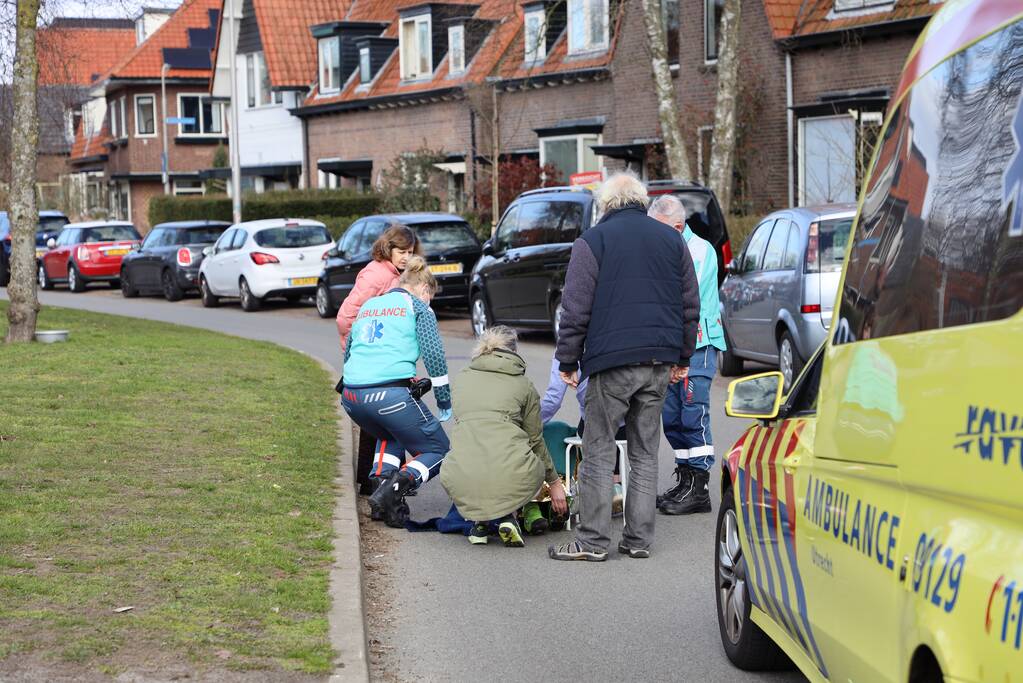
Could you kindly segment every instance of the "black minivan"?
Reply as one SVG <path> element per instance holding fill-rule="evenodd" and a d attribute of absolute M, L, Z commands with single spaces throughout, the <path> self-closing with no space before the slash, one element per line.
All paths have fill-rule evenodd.
<path fill-rule="evenodd" d="M 469 224 L 460 216 L 444 213 L 402 213 L 369 216 L 355 221 L 345 232 L 334 249 L 327 252 L 325 264 L 317 285 L 316 306 L 318 314 L 324 318 L 335 317 L 341 304 L 353 287 L 359 271 L 370 262 L 372 246 L 378 237 L 392 224 L 402 224 L 412 229 L 421 243 L 424 257 L 439 283 L 439 288 L 431 303 L 438 306 L 464 306 L 468 299 L 468 276 L 481 253 L 481 247 Z"/>
<path fill-rule="evenodd" d="M 470 307 L 473 332 L 478 336 L 492 324 L 506 324 L 521 328 L 550 329 L 557 335 L 560 318 L 560 301 L 572 245 L 575 239 L 598 220 L 595 198 L 587 188 L 554 187 L 524 192 L 507 208 L 492 238 L 483 245 L 483 255 L 473 271 L 470 283 Z M 731 260 L 731 251 L 724 220 L 716 198 L 710 189 L 691 183 L 679 181 L 655 181 L 647 184 L 649 196 L 671 193 L 679 197 L 687 209 L 688 223 L 695 233 L 714 244 L 719 260 L 719 284 L 725 274 L 725 264 Z"/>

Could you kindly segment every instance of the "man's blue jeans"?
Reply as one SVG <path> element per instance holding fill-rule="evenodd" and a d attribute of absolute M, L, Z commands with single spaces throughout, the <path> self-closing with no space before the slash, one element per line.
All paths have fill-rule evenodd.
<path fill-rule="evenodd" d="M 690 361 L 689 375 L 685 380 L 669 386 L 662 412 L 662 417 L 665 436 L 675 453 L 676 464 L 681 464 L 709 472 L 714 462 L 714 450 L 711 430 L 710 397 L 711 383 L 716 372 L 717 350 L 711 346 L 706 346 L 696 351 Z"/>
<path fill-rule="evenodd" d="M 363 429 L 377 438 L 376 455 L 372 476 L 385 478 L 396 469 L 406 469 L 414 474 L 418 486 L 438 474 L 443 459 L 450 448 L 449 440 L 440 423 L 424 403 L 413 398 L 406 387 L 381 387 L 351 388 L 345 387 L 342 393 L 342 405 L 351 418 Z M 403 459 L 406 451 L 414 458 L 403 466 Z"/>

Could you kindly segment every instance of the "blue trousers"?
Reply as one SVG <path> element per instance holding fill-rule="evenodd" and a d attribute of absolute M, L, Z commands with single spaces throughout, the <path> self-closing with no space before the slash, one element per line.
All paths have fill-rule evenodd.
<path fill-rule="evenodd" d="M 358 425 L 377 439 L 376 452 L 372 476 L 385 478 L 398 468 L 412 472 L 419 486 L 438 474 L 443 459 L 450 448 L 448 437 L 426 405 L 412 396 L 406 387 L 380 387 L 352 388 L 344 387 L 341 400 L 343 408 Z M 407 464 L 403 464 L 405 451 L 414 456 Z"/>
<path fill-rule="evenodd" d="M 714 462 L 714 450 L 711 430 L 710 399 L 711 384 L 716 370 L 716 348 L 706 346 L 696 351 L 690 361 L 690 375 L 682 381 L 669 386 L 662 411 L 664 433 L 675 454 L 675 462 L 709 472 Z"/>

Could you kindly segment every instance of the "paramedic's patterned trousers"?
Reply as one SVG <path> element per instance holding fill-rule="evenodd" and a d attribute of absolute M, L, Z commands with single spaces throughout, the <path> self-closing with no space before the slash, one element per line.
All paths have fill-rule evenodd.
<path fill-rule="evenodd" d="M 406 387 L 371 387 L 359 389 L 345 387 L 342 396 L 342 405 L 351 418 L 363 429 L 377 438 L 376 454 L 372 475 L 385 478 L 398 467 L 413 472 L 418 487 L 438 474 L 442 460 L 450 448 L 447 435 L 425 404 L 413 398 Z M 407 450 L 414 458 L 403 466 L 403 458 Z"/>
<path fill-rule="evenodd" d="M 674 451 L 676 463 L 685 465 L 708 472 L 714 463 L 714 450 L 711 429 L 710 396 L 711 383 L 716 372 L 717 350 L 710 345 L 697 350 L 690 360 L 689 374 L 686 379 L 669 387 L 665 400 L 662 415 L 665 436 Z"/>

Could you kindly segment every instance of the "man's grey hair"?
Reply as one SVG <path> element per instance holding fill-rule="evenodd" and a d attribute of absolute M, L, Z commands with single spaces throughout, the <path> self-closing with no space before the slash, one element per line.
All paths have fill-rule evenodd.
<path fill-rule="evenodd" d="M 490 353 L 500 349 L 504 349 L 513 352 L 517 351 L 517 332 L 513 329 L 502 325 L 498 325 L 488 329 L 481 335 L 472 353 L 474 359 L 482 355 Z"/>
<path fill-rule="evenodd" d="M 627 206 L 646 206 L 648 197 L 645 187 L 636 175 L 629 171 L 613 173 L 601 186 L 598 197 L 598 205 L 602 212 L 607 212 L 623 208 Z"/>
<path fill-rule="evenodd" d="M 666 194 L 658 197 L 651 205 L 648 211 L 648 215 L 671 225 L 684 224 L 687 217 L 684 204 L 675 196 L 670 194 Z"/>

